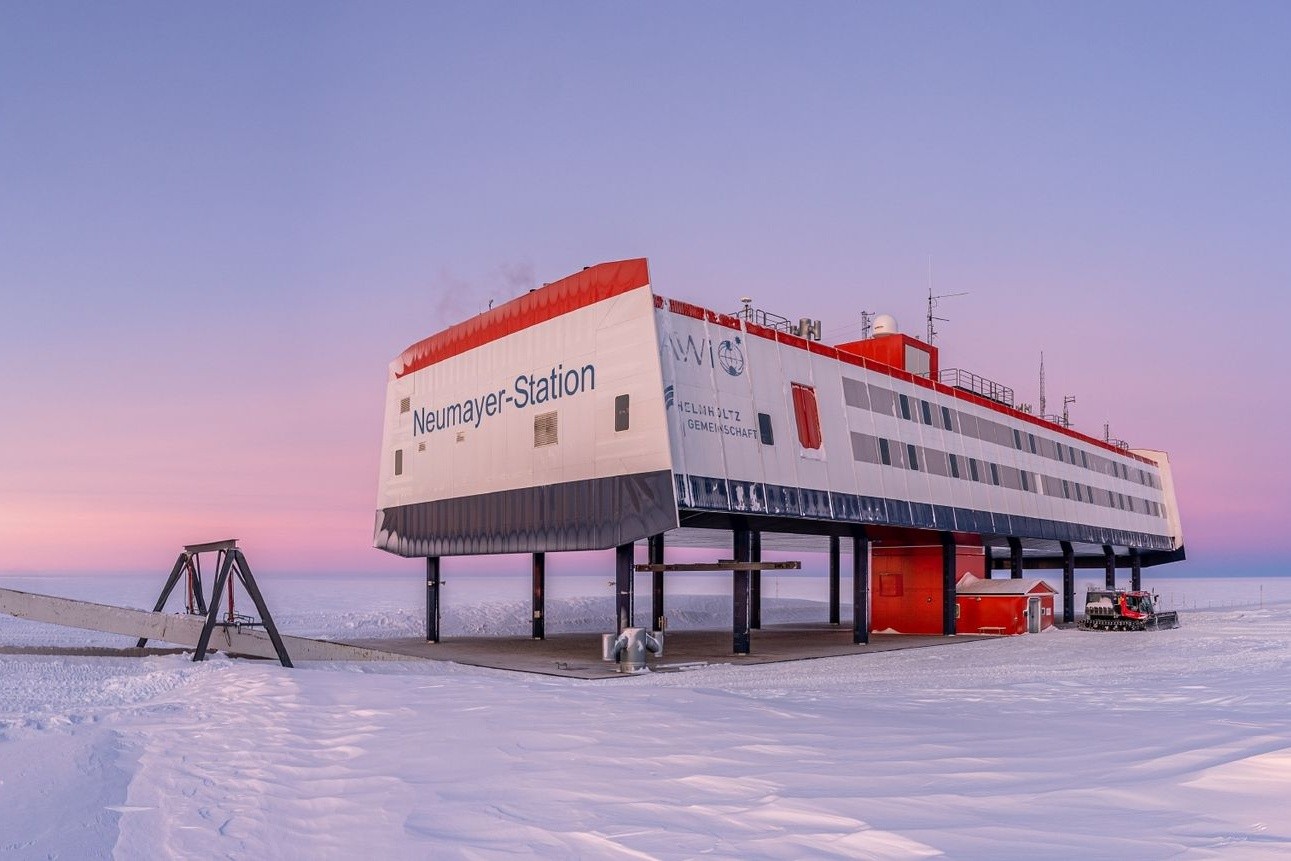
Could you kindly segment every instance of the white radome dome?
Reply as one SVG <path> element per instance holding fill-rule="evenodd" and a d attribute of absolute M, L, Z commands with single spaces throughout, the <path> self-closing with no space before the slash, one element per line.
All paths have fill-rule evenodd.
<path fill-rule="evenodd" d="M 872 332 L 874 336 L 894 334 L 898 333 L 898 327 L 896 319 L 892 315 L 886 314 L 879 314 L 874 318 L 872 326 Z"/>

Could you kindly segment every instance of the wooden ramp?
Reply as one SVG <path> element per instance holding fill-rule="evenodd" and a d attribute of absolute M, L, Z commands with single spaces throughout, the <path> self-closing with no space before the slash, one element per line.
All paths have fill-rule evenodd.
<path fill-rule="evenodd" d="M 159 641 L 196 649 L 203 628 L 203 617 L 189 614 L 172 614 L 112 606 L 72 599 L 0 588 L 0 612 L 23 619 Z M 333 642 L 285 635 L 282 639 L 293 661 L 408 660 L 416 657 Z M 211 635 L 210 648 L 230 654 L 277 659 L 277 654 L 269 637 L 257 628 L 216 627 Z"/>

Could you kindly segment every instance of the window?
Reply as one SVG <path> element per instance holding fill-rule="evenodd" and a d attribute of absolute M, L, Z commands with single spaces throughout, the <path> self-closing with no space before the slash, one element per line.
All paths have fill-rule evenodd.
<path fill-rule="evenodd" d="M 1089 469 L 1088 460 L 1085 451 L 1081 449 L 1080 454 L 1083 468 Z"/>
<path fill-rule="evenodd" d="M 926 425 L 932 425 L 931 406 L 926 400 L 921 400 L 920 403 L 923 422 Z"/>
<path fill-rule="evenodd" d="M 946 407 L 942 405 L 941 409 L 943 425 L 946 430 L 953 430 L 952 418 L 950 410 Z"/>
<path fill-rule="evenodd" d="M 881 462 L 885 465 L 891 465 L 891 458 L 888 439 L 884 438 L 879 438 L 879 449 Z"/>
<path fill-rule="evenodd" d="M 960 478 L 960 474 L 957 455 L 948 452 L 949 466 L 952 477 L 956 478 Z"/>
<path fill-rule="evenodd" d="M 1019 472 L 1022 489 L 1025 491 L 1030 491 L 1028 472 L 1023 470 Z"/>
<path fill-rule="evenodd" d="M 909 420 L 911 417 L 910 406 L 908 397 L 904 394 L 899 394 L 899 401 L 902 418 Z"/>
<path fill-rule="evenodd" d="M 1063 495 L 1065 499 L 1070 499 L 1070 486 L 1068 480 L 1062 480 L 1062 485 Z"/>
<path fill-rule="evenodd" d="M 791 386 L 799 441 L 803 449 L 820 450 L 822 443 L 822 438 L 818 407 L 814 387 L 794 382 Z"/>
<path fill-rule="evenodd" d="M 763 445 L 774 445 L 774 438 L 772 424 L 770 415 L 766 413 L 758 413 L 758 423 L 760 439 Z"/>
<path fill-rule="evenodd" d="M 970 474 L 971 480 L 975 482 L 980 481 L 978 466 L 978 461 L 973 458 L 969 459 Z"/>
<path fill-rule="evenodd" d="M 1021 436 L 1018 429 L 1013 429 L 1012 432 L 1014 443 L 1016 449 L 1021 450 L 1022 446 Z"/>
<path fill-rule="evenodd" d="M 1032 454 L 1037 453 L 1036 439 L 1034 434 L 1028 433 L 1028 437 L 1029 449 Z"/>
<path fill-rule="evenodd" d="M 992 462 L 990 465 L 990 472 L 993 485 L 1000 486 L 1000 479 L 997 464 Z"/>
<path fill-rule="evenodd" d="M 1083 502 L 1084 500 L 1082 489 L 1082 486 L 1078 483 L 1075 484 L 1076 495 L 1078 501 Z"/>
<path fill-rule="evenodd" d="M 394 451 L 394 476 L 400 476 L 403 472 L 403 450 L 399 449 Z"/>
<path fill-rule="evenodd" d="M 628 430 L 629 426 L 629 394 L 622 394 L 615 397 L 614 406 L 615 432 L 620 432 Z"/>
<path fill-rule="evenodd" d="M 918 471 L 919 469 L 919 465 L 916 447 L 912 444 L 907 444 L 908 465 L 911 470 Z"/>

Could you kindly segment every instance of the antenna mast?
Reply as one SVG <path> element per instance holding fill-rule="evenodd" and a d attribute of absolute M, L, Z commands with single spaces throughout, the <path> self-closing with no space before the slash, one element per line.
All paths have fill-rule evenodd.
<path fill-rule="evenodd" d="M 946 294 L 934 295 L 932 283 L 932 267 L 931 258 L 929 258 L 928 271 L 928 298 L 927 321 L 927 343 L 932 344 L 937 334 L 933 321 L 948 322 L 948 318 L 935 316 L 934 310 L 937 306 L 938 300 L 967 295 L 968 291 Z"/>
<path fill-rule="evenodd" d="M 1039 382 L 1039 414 L 1043 417 L 1047 415 L 1047 408 L 1045 382 L 1044 354 L 1042 350 L 1040 357 Z"/>
<path fill-rule="evenodd" d="M 863 311 L 860 312 L 861 322 L 861 336 L 863 340 L 867 340 L 872 337 L 873 329 L 873 323 L 876 313 L 871 311 Z"/>

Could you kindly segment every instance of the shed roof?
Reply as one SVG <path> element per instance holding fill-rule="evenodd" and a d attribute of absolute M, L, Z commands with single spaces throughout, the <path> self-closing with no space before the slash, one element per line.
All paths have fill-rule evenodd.
<path fill-rule="evenodd" d="M 1036 579 L 983 579 L 971 574 L 966 574 L 957 581 L 956 594 L 987 595 L 997 595 L 1002 596 L 1036 594 L 1056 594 L 1056 590 L 1044 581 Z"/>

